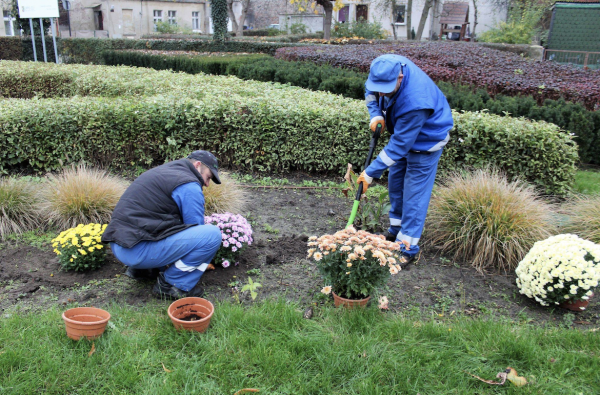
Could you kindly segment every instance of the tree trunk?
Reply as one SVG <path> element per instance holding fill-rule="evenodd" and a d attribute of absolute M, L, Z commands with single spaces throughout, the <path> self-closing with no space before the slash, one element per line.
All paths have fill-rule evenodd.
<path fill-rule="evenodd" d="M 477 20 L 478 20 L 478 16 L 477 1 L 479 0 L 473 0 L 474 12 L 474 18 L 473 29 L 471 33 L 472 40 L 470 41 L 474 41 L 475 35 L 476 27 L 478 23 Z"/>
<path fill-rule="evenodd" d="M 433 0 L 426 0 L 421 17 L 416 35 L 416 40 L 420 42 L 422 35 L 428 15 L 428 14 L 433 2 Z"/>
<path fill-rule="evenodd" d="M 233 9 L 233 0 L 227 0 L 227 11 L 229 18 L 232 22 L 232 31 L 236 33 L 237 36 L 238 29 L 238 25 Z"/>
<path fill-rule="evenodd" d="M 242 6 L 242 10 L 240 18 L 240 22 L 239 22 L 236 36 L 241 37 L 239 36 L 243 36 L 243 32 L 244 24 L 247 14 L 250 3 L 250 0 L 242 0 L 241 2 Z"/>
<path fill-rule="evenodd" d="M 406 12 L 406 18 L 407 36 L 407 40 L 412 40 L 411 29 L 412 28 L 411 24 L 412 6 L 413 0 L 409 0 L 407 1 Z"/>
<path fill-rule="evenodd" d="M 331 1 L 325 0 L 322 5 L 324 9 L 325 13 L 323 24 L 324 39 L 328 40 L 330 39 L 331 27 L 332 15 L 333 5 Z"/>

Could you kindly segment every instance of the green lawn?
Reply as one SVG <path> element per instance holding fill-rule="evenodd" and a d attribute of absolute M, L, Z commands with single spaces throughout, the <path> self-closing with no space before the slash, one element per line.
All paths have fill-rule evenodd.
<path fill-rule="evenodd" d="M 600 194 L 600 171 L 592 170 L 578 170 L 576 174 L 574 186 L 574 190 L 580 193 L 589 195 L 594 194 Z"/>
<path fill-rule="evenodd" d="M 302 319 L 302 311 L 298 306 L 280 301 L 269 301 L 245 307 L 229 303 L 217 305 L 209 330 L 204 334 L 175 331 L 166 314 L 167 303 L 157 302 L 145 307 L 109 306 L 112 325 L 102 337 L 94 342 L 95 352 L 88 357 L 93 342 L 75 342 L 66 337 L 60 314 L 66 307 L 35 313 L 3 313 L 0 317 L 0 394 L 232 394 L 243 388 L 258 388 L 261 394 L 587 394 L 600 394 L 600 336 L 598 332 L 558 328 L 541 328 L 490 319 L 474 319 L 466 317 L 437 317 L 424 323 L 409 315 L 382 313 L 375 308 L 359 311 L 348 311 L 325 307 L 318 309 L 312 320 Z M 518 388 L 509 383 L 500 388 L 481 382 L 464 373 L 468 372 L 491 380 L 508 365 L 514 368 L 530 382 L 527 386 Z"/>

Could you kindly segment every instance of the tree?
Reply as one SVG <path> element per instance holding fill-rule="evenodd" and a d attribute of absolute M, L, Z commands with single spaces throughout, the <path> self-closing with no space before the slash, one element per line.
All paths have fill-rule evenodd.
<path fill-rule="evenodd" d="M 331 33 L 331 26 L 333 11 L 337 11 L 341 9 L 344 5 L 341 0 L 337 0 L 333 1 L 329 0 L 290 0 L 290 4 L 295 5 L 298 11 L 303 12 L 307 11 L 310 7 L 314 12 L 316 14 L 318 14 L 316 7 L 318 5 L 323 7 L 325 13 L 324 17 L 323 26 L 324 39 L 329 41 Z"/>
<path fill-rule="evenodd" d="M 227 0 L 211 0 L 211 15 L 213 22 L 213 40 L 218 42 L 222 42 L 225 40 L 227 33 L 228 13 L 227 10 Z"/>
<path fill-rule="evenodd" d="M 425 4 L 422 13 L 415 39 L 418 41 L 421 40 L 422 35 L 425 25 L 429 12 L 429 11 L 433 4 L 434 0 L 425 0 Z"/>
<path fill-rule="evenodd" d="M 250 4 L 250 0 L 227 0 L 227 9 L 229 18 L 232 22 L 232 26 L 233 30 L 237 36 L 243 36 L 243 30 L 244 24 L 246 17 Z M 240 2 L 242 6 L 242 10 L 239 22 L 239 24 L 236 18 L 233 9 L 233 4 L 239 2 Z"/>

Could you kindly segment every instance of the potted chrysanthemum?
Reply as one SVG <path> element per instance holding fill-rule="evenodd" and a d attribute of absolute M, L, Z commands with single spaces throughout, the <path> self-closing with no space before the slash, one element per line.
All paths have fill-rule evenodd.
<path fill-rule="evenodd" d="M 593 289 L 598 286 L 600 279 L 600 246 L 571 234 L 561 234 L 536 243 L 516 268 L 517 284 L 522 294 L 534 299 L 544 306 L 556 305 L 577 311 L 585 310 L 593 293 Z"/>
<path fill-rule="evenodd" d="M 229 267 L 232 263 L 239 264 L 238 260 L 242 249 L 253 242 L 251 226 L 244 217 L 238 214 L 226 213 L 221 214 L 215 214 L 205 217 L 205 223 L 216 225 L 221 230 L 222 236 L 222 244 L 213 261 L 225 268 Z"/>
<path fill-rule="evenodd" d="M 398 273 L 401 269 L 399 263 L 399 244 L 387 241 L 384 236 L 371 234 L 365 231 L 358 231 L 351 227 L 331 235 L 313 236 L 308 241 L 308 258 L 314 260 L 327 285 L 320 291 L 327 294 L 333 292 L 336 307 L 342 305 L 351 308 L 358 305 L 365 306 L 376 288 L 385 284 L 391 275 Z"/>

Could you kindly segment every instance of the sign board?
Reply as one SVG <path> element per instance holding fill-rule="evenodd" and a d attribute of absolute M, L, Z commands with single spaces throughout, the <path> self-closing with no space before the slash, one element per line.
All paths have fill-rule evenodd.
<path fill-rule="evenodd" d="M 59 13 L 58 2 L 55 0 L 18 0 L 18 5 L 19 17 L 24 19 L 27 18 L 59 18 Z"/>

